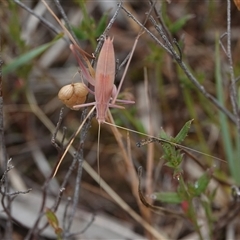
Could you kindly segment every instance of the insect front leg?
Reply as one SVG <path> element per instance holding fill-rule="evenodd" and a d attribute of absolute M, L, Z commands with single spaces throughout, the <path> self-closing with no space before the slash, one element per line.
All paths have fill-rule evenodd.
<path fill-rule="evenodd" d="M 118 102 L 124 104 L 135 104 L 135 101 L 128 100 L 116 99 L 116 102 Z M 112 100 L 114 99 L 118 97 L 116 96 L 118 93 L 116 85 L 115 84 L 113 85 L 112 96 L 111 94 Z M 109 105 L 111 107 L 113 107 L 120 108 L 115 106 L 120 106 L 115 104 L 115 103 L 111 102 Z"/>

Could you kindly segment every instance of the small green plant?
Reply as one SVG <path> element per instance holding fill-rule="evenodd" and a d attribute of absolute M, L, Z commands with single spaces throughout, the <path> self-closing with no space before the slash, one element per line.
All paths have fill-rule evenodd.
<path fill-rule="evenodd" d="M 103 32 L 106 27 L 108 18 L 108 14 L 106 13 L 102 15 L 101 19 L 97 23 L 95 19 L 88 14 L 85 1 L 79 0 L 81 1 L 77 0 L 76 1 L 82 11 L 83 17 L 79 26 L 75 27 L 73 27 L 73 30 L 78 39 L 83 40 L 89 40 L 94 48 L 96 48 L 96 38 L 98 38 Z"/>
<path fill-rule="evenodd" d="M 45 211 L 45 215 L 47 218 L 49 224 L 51 225 L 55 232 L 58 240 L 61 240 L 62 239 L 61 234 L 62 234 L 62 230 L 59 226 L 59 222 L 57 217 L 54 212 L 50 209 L 47 208 Z"/>
<path fill-rule="evenodd" d="M 186 182 L 184 178 L 184 173 L 181 164 L 184 159 L 184 155 L 181 148 L 179 144 L 183 142 L 186 137 L 191 126 L 192 119 L 185 124 L 176 137 L 172 137 L 167 134 L 164 130 L 161 131 L 160 138 L 163 140 L 158 140 L 161 144 L 163 152 L 162 158 L 166 161 L 165 165 L 173 169 L 173 178 L 177 179 L 179 184 L 175 192 L 154 192 L 153 197 L 156 201 L 160 201 L 161 203 L 176 204 L 180 204 L 184 214 L 178 213 L 174 213 L 162 208 L 156 207 L 152 205 L 147 203 L 142 194 L 140 189 L 139 192 L 140 198 L 145 205 L 149 207 L 153 210 L 158 210 L 166 212 L 174 215 L 178 214 L 182 216 L 184 215 L 193 225 L 196 231 L 199 235 L 200 239 L 204 239 L 200 230 L 201 228 L 198 222 L 197 212 L 194 203 L 198 200 L 205 212 L 209 227 L 209 237 L 212 234 L 211 227 L 213 224 L 214 219 L 211 212 L 211 204 L 213 201 L 216 191 L 216 190 L 210 193 L 206 190 L 211 179 L 213 172 L 212 168 L 207 169 L 207 171 L 200 176 L 196 181 L 192 182 Z M 203 194 L 205 196 L 204 200 L 200 199 Z"/>
<path fill-rule="evenodd" d="M 60 34 L 54 38 L 51 42 L 44 44 L 23 54 L 16 58 L 10 63 L 7 65 L 3 67 L 3 72 L 2 70 L 3 75 L 6 75 L 17 70 L 33 60 L 34 59 L 43 53 L 54 44 L 61 38 L 63 37 L 63 34 Z"/>
<path fill-rule="evenodd" d="M 186 137 L 189 129 L 193 120 L 191 120 L 186 123 L 175 138 L 171 137 L 170 138 L 162 128 L 160 135 L 160 138 L 170 142 L 173 143 L 173 144 L 172 144 L 166 142 L 162 142 L 163 154 L 164 152 L 163 158 L 167 161 L 166 165 L 174 169 L 174 176 L 178 176 L 181 171 L 180 165 L 183 159 L 183 154 L 181 154 L 181 149 L 176 149 L 176 148 L 174 144 L 181 144 Z"/>

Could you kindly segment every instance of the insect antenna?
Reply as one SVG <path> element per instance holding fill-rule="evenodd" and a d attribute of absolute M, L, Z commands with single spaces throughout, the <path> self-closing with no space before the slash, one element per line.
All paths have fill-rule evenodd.
<path fill-rule="evenodd" d="M 99 123 L 98 126 L 98 132 L 97 147 L 97 166 L 99 178 L 99 182 L 99 186 L 101 186 L 101 182 L 100 181 L 101 181 L 100 172 L 100 139 L 101 127 L 101 123 Z"/>
<path fill-rule="evenodd" d="M 131 132 L 136 134 L 148 137 L 150 139 L 146 139 L 136 143 L 136 146 L 139 147 L 140 147 L 153 142 L 166 143 L 168 143 L 178 148 L 183 149 L 187 151 L 193 152 L 196 153 L 203 155 L 207 157 L 209 157 L 222 162 L 227 163 L 227 161 L 223 159 L 205 153 L 189 147 L 183 146 L 185 145 L 178 144 L 162 138 L 160 138 L 147 134 L 137 131 L 127 128 L 113 124 L 109 122 L 105 122 L 105 124 L 107 124 L 111 126 L 113 126 L 117 128 Z"/>
<path fill-rule="evenodd" d="M 71 140 L 66 147 L 66 148 L 61 157 L 54 168 L 52 174 L 52 178 L 54 178 L 55 177 L 62 162 L 67 153 L 76 137 L 79 133 L 88 119 L 95 109 L 95 105 L 89 112 L 85 119 L 84 119 L 74 135 Z"/>

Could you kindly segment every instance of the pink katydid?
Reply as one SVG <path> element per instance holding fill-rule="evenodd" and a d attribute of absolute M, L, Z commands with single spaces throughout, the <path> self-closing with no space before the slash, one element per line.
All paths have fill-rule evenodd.
<path fill-rule="evenodd" d="M 134 104 L 134 101 L 125 100 L 121 100 L 117 99 L 119 93 L 124 79 L 129 65 L 138 40 L 142 33 L 138 34 L 133 47 L 121 80 L 118 88 L 118 90 L 114 84 L 115 74 L 115 57 L 113 45 L 113 39 L 105 37 L 104 43 L 100 52 L 95 73 L 86 55 L 89 56 L 89 54 L 87 54 L 79 47 L 74 39 L 69 32 L 46 3 L 45 0 L 42 1 L 49 11 L 59 23 L 72 42 L 72 44 L 70 44 L 70 48 L 76 58 L 84 78 L 86 80 L 94 87 L 94 93 L 89 89 L 95 96 L 95 102 L 82 104 L 74 106 L 75 110 L 82 107 L 93 106 L 95 107 L 91 110 L 91 112 L 96 108 L 97 115 L 96 117 L 99 123 L 99 130 L 98 145 L 99 147 L 100 129 L 100 125 L 105 121 L 109 107 L 118 108 L 124 109 L 124 107 L 115 103 L 117 102 L 125 104 Z M 54 171 L 53 177 L 55 176 L 61 163 L 74 139 L 74 137 L 65 150 Z M 82 57 L 88 67 L 87 69 L 85 65 L 82 61 L 81 57 Z M 83 122 L 76 133 L 77 134 L 80 130 L 80 129 L 83 124 Z"/>
<path fill-rule="evenodd" d="M 113 39 L 105 38 L 105 40 L 98 59 L 96 69 L 95 76 L 94 80 L 86 70 L 84 65 L 79 57 L 77 52 L 73 44 L 70 47 L 78 62 L 78 63 L 82 70 L 84 78 L 88 80 L 88 81 L 94 88 L 95 102 L 82 104 L 74 106 L 74 108 L 79 108 L 89 106 L 95 106 L 97 114 L 96 115 L 99 124 L 98 137 L 98 156 L 97 154 L 98 162 L 98 173 L 99 171 L 99 152 L 100 130 L 100 125 L 105 122 L 107 114 L 109 107 L 116 108 L 125 108 L 122 106 L 114 103 L 119 102 L 125 104 L 134 104 L 134 101 L 116 99 L 119 93 L 124 79 L 135 49 L 139 38 L 141 36 L 142 32 L 137 36 L 131 52 L 125 69 L 118 88 L 118 90 L 114 84 L 115 74 L 115 57 L 113 45 Z"/>
<path fill-rule="evenodd" d="M 134 101 L 116 99 L 119 93 L 128 68 L 131 60 L 139 38 L 144 32 L 140 32 L 136 38 L 122 77 L 118 88 L 118 90 L 114 84 L 115 74 L 115 57 L 113 45 L 113 39 L 105 38 L 105 40 L 98 59 L 95 75 L 95 80 L 92 76 L 81 60 L 78 54 L 78 48 L 75 44 L 71 44 L 70 48 L 75 56 L 80 67 L 83 76 L 94 88 L 94 92 L 92 92 L 95 96 L 95 102 L 88 103 L 77 105 L 72 108 L 76 109 L 89 106 L 94 106 L 91 111 L 92 112 L 96 108 L 97 115 L 96 117 L 98 121 L 99 125 L 98 136 L 98 152 L 97 156 L 98 160 L 98 173 L 99 171 L 99 152 L 100 130 L 100 125 L 105 122 L 107 113 L 109 107 L 115 108 L 119 108 L 123 109 L 124 107 L 120 105 L 115 104 L 115 102 L 119 102 L 125 104 L 134 104 Z M 74 139 L 74 137 L 70 142 L 61 158 L 58 163 L 54 171 L 53 177 L 55 176 L 61 163 L 72 143 Z M 82 127 L 85 121 L 84 120 L 75 134 L 76 136 Z"/>
<path fill-rule="evenodd" d="M 117 99 L 121 87 L 126 73 L 127 68 L 131 60 L 136 44 L 135 43 L 131 53 L 125 70 L 123 74 L 118 90 L 114 84 L 115 74 L 115 57 L 113 45 L 113 39 L 105 38 L 105 40 L 99 56 L 96 68 L 95 79 L 92 78 L 89 73 L 84 70 L 83 74 L 90 84 L 94 86 L 95 102 L 82 104 L 74 106 L 75 109 L 88 106 L 96 106 L 97 115 L 96 117 L 99 123 L 100 124 L 105 122 L 107 111 L 109 107 L 115 108 L 119 108 L 123 109 L 125 107 L 115 104 L 115 102 L 118 102 L 126 104 L 134 104 L 134 101 L 125 100 L 121 100 Z M 81 69 L 84 69 L 84 65 L 79 57 L 73 44 L 70 47 L 74 54 L 76 58 Z"/>
<path fill-rule="evenodd" d="M 96 68 L 96 72 L 94 75 L 94 71 L 87 57 L 85 56 L 91 56 L 80 48 L 72 36 L 69 32 L 46 3 L 45 0 L 42 0 L 43 3 L 58 22 L 69 37 L 73 43 L 70 44 L 70 48 L 75 56 L 77 60 L 81 70 L 84 77 L 91 85 L 95 87 L 94 93 L 96 102 L 90 103 L 82 104 L 75 106 L 76 109 L 82 107 L 95 105 L 97 113 L 97 118 L 100 124 L 105 121 L 105 120 L 108 107 L 123 108 L 125 107 L 115 104 L 116 101 L 127 104 L 133 104 L 135 101 L 122 100 L 116 99 L 119 93 L 129 65 L 134 51 L 137 43 L 138 39 L 142 33 L 142 31 L 136 39 L 133 47 L 126 67 L 119 85 L 118 91 L 114 85 L 115 73 L 115 58 L 113 46 L 113 39 L 105 38 L 105 40 L 99 56 Z M 86 68 L 81 59 L 77 54 L 80 53 L 87 65 L 88 69 Z"/>
<path fill-rule="evenodd" d="M 142 32 L 138 34 L 135 41 L 129 58 L 121 80 L 117 90 L 114 84 L 115 72 L 115 59 L 113 47 L 113 39 L 105 38 L 105 40 L 97 62 L 96 72 L 94 75 L 94 71 L 87 57 L 85 56 L 90 56 L 79 47 L 76 42 L 66 28 L 47 5 L 44 0 L 42 1 L 51 13 L 62 27 L 72 41 L 70 48 L 76 58 L 81 69 L 82 73 L 84 77 L 94 88 L 95 102 L 90 103 L 86 103 L 73 106 L 77 109 L 83 107 L 90 106 L 94 106 L 90 112 L 87 117 L 91 114 L 96 107 L 97 114 L 97 119 L 99 123 L 99 133 L 100 131 L 100 125 L 105 122 L 107 112 L 110 107 L 121 108 L 125 108 L 115 103 L 117 102 L 128 104 L 132 104 L 135 102 L 126 100 L 121 100 L 117 99 L 119 93 L 128 68 L 135 49 L 139 38 L 142 34 Z M 71 145 L 74 140 L 74 137 L 68 145 L 65 150 L 55 169 L 54 168 L 53 178 L 57 172 L 59 167 Z M 81 129 L 87 118 L 86 118 L 79 127 L 75 135 L 77 135 Z M 150 137 L 154 137 L 145 134 L 128 129 L 126 130 Z M 78 54 L 80 54 L 83 59 L 89 68 L 86 68 Z M 187 148 L 186 147 L 176 144 L 175 145 L 180 147 Z M 168 142 L 168 141 L 162 139 L 158 139 L 161 141 Z M 98 148 L 99 146 L 99 139 L 100 133 L 98 136 Z M 174 143 L 169 142 L 169 143 L 174 144 Z"/>

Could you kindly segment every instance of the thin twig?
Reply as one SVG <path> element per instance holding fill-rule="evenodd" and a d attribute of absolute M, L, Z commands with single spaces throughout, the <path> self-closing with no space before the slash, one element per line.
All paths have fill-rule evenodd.
<path fill-rule="evenodd" d="M 239 215 L 240 211 L 240 207 L 239 202 L 231 202 L 229 206 L 226 209 L 226 210 L 222 216 L 218 217 L 218 221 L 215 224 L 214 229 L 214 233 L 218 236 L 220 230 L 222 229 L 232 221 Z M 214 239 L 218 239 L 217 237 Z"/>
<path fill-rule="evenodd" d="M 165 32 L 168 39 L 171 39 L 171 35 L 168 28 L 167 27 L 164 21 L 162 16 L 162 12 L 159 11 L 161 11 L 163 2 L 161 1 L 157 1 L 149 0 L 150 4 L 154 5 L 154 13 L 156 14 L 156 18 L 159 22 L 160 25 L 161 23 L 162 28 L 163 26 L 164 32 Z M 157 10 L 157 5 L 159 8 L 159 10 Z"/>
<path fill-rule="evenodd" d="M 4 121 L 3 104 L 3 91 L 2 86 L 3 88 L 2 77 L 2 65 L 3 63 L 1 55 L 1 45 L 2 47 L 1 41 L 1 37 L 0 39 L 0 170 L 3 171 L 7 169 L 7 155 L 5 142 L 4 131 Z M 1 175 L 3 173 L 1 172 L 0 172 Z M 1 35 L 1 31 L 0 33 Z"/>
<path fill-rule="evenodd" d="M 138 169 L 138 180 L 139 182 L 138 187 L 138 191 L 139 197 L 144 206 L 145 206 L 150 209 L 154 212 L 160 214 L 164 213 L 170 215 L 174 217 L 178 217 L 185 218 L 185 215 L 181 212 L 176 212 L 159 206 L 155 206 L 146 201 L 146 200 L 142 192 L 141 187 L 142 170 L 142 166 L 141 165 Z"/>
<path fill-rule="evenodd" d="M 206 171 L 209 167 L 196 157 L 187 150 L 183 148 L 179 145 L 180 146 L 175 145 L 176 149 L 181 149 L 182 152 L 187 155 L 192 159 L 205 171 Z M 160 139 L 154 138 L 149 138 L 147 139 L 140 141 L 142 142 L 137 142 L 136 145 L 138 147 L 145 146 L 143 145 L 148 145 L 148 144 L 157 142 L 161 144 L 165 142 Z M 217 175 L 213 174 L 212 177 L 213 178 L 218 182 L 229 187 L 232 186 L 232 182 L 224 180 L 220 178 Z"/>
<path fill-rule="evenodd" d="M 81 178 L 82 167 L 83 157 L 83 145 L 89 128 L 91 123 L 91 119 L 93 118 L 94 114 L 94 113 L 89 116 L 86 115 L 88 115 L 86 109 L 83 113 L 81 118 L 85 121 L 87 121 L 87 123 L 86 124 L 82 126 L 82 129 L 80 133 L 80 141 L 78 153 L 78 157 L 79 164 L 78 171 L 78 175 L 76 179 L 75 192 L 74 190 L 73 205 L 72 210 L 69 218 L 68 219 L 68 227 L 69 231 L 72 224 L 73 218 L 76 211 L 76 209 L 78 202 L 80 188 Z M 34 235 L 38 235 L 36 234 L 40 232 L 33 229 L 38 229 L 37 228 L 38 224 L 42 216 L 43 216 L 45 203 L 47 195 L 46 196 L 46 191 L 48 184 L 48 180 L 44 185 L 42 201 L 42 204 L 40 208 L 38 218 L 34 224 L 34 228 L 29 232 L 27 238 L 25 239 L 29 239 Z M 74 167 L 76 163 L 76 161 L 75 161 L 77 158 L 74 158 L 73 164 L 71 166 L 64 180 L 64 184 L 66 184 L 68 178 Z M 110 24 L 108 26 L 105 32 L 109 31 L 109 30 L 116 18 L 118 12 L 121 6 L 122 5 L 120 5 Z M 39 114 L 39 112 L 35 108 L 34 112 Z M 95 53 L 97 53 L 98 49 L 96 49 Z M 99 46 L 99 50 L 100 52 L 100 48 Z"/>
<path fill-rule="evenodd" d="M 91 123 L 91 119 L 90 121 L 88 117 L 88 121 L 85 124 L 80 134 L 80 139 L 79 148 L 77 153 L 76 158 L 78 162 L 78 167 L 76 179 L 75 184 L 74 194 L 73 198 L 73 202 L 71 212 L 68 219 L 68 225 L 66 231 L 66 233 L 69 233 L 72 225 L 79 201 L 79 196 L 81 183 L 82 175 L 82 167 L 84 159 L 84 155 L 83 148 L 87 134 L 89 127 L 90 129 Z"/>
<path fill-rule="evenodd" d="M 97 56 L 99 53 L 102 47 L 104 41 L 114 22 L 115 22 L 119 12 L 122 6 L 122 2 L 121 1 L 118 5 L 118 6 L 114 14 L 109 22 L 102 35 L 99 37 L 97 46 L 94 53 L 94 56 Z M 96 60 L 97 59 L 93 59 L 91 63 L 93 64 L 91 65 L 94 65 Z"/>
<path fill-rule="evenodd" d="M 62 199 L 62 198 L 65 188 L 60 188 L 60 190 L 57 198 L 56 199 L 54 204 L 52 208 L 51 206 L 51 211 L 53 211 L 55 213 L 57 210 L 59 206 Z M 45 229 L 48 227 L 49 223 L 48 220 L 42 228 L 41 226 L 41 230 L 40 228 L 39 232 L 40 233 Z"/>
<path fill-rule="evenodd" d="M 68 221 L 67 223 L 68 217 L 67 218 L 68 214 L 68 211 L 69 207 L 71 204 L 72 198 L 70 197 L 68 197 L 67 200 L 64 210 L 63 218 L 62 222 L 63 228 L 64 233 L 65 233 L 67 228 L 67 225 Z"/>
<path fill-rule="evenodd" d="M 222 40 L 226 35 L 227 37 L 227 33 L 226 32 L 220 36 L 220 38 L 219 42 L 225 54 L 227 55 L 227 51 L 224 46 L 222 42 Z"/>
<path fill-rule="evenodd" d="M 17 222 L 15 223 L 20 223 L 14 219 L 11 215 L 12 203 L 12 197 L 6 194 L 9 192 L 10 186 L 10 185 L 7 174 L 13 167 L 11 164 L 11 159 L 7 160 L 7 154 L 4 135 L 4 131 L 3 118 L 1 121 L 2 123 L 1 140 L 0 146 L 2 151 L 2 159 L 2 163 L 4 171 L 5 171 L 3 175 L 4 182 L 3 183 L 3 192 L 2 190 L 2 186 L 0 186 L 1 194 L 3 195 L 2 198 L 2 203 L 1 201 L 4 210 L 8 217 L 5 228 L 5 231 L 4 238 L 7 239 L 11 238 L 13 231 L 13 221 Z M 1 110 L 0 114 L 2 113 L 2 119 L 3 117 L 3 111 L 2 111 L 3 105 L 2 96 L 0 96 L 0 105 Z M 6 199 L 6 204 L 5 201 L 5 197 Z"/>
<path fill-rule="evenodd" d="M 10 160 L 6 161 L 7 164 L 2 176 L 1 175 L 0 183 L 1 183 L 0 185 L 1 187 L 6 180 L 7 178 L 7 173 L 13 168 L 15 167 L 11 164 L 11 160 L 13 159 L 8 159 Z"/>
<path fill-rule="evenodd" d="M 230 79 L 231 83 L 230 90 L 231 94 L 230 95 L 231 102 L 232 104 L 233 112 L 236 118 L 236 123 L 238 131 L 238 139 L 240 136 L 240 118 L 238 110 L 238 106 L 237 101 L 238 101 L 237 96 L 236 84 L 235 79 L 233 67 L 233 63 L 231 49 L 231 4 L 230 0 L 228 0 L 227 3 L 227 55 L 229 63 L 229 67 Z"/>
<path fill-rule="evenodd" d="M 157 239 L 161 238 L 161 234 L 152 226 L 145 221 L 124 201 L 119 196 L 102 178 L 101 181 L 101 187 L 111 196 L 113 200 L 117 202 L 121 208 L 125 211 L 136 221 L 140 224 L 148 231 L 153 235 L 155 239 Z M 55 127 L 54 125 L 47 116 L 45 116 L 41 109 L 37 106 L 35 100 L 33 99 L 31 106 L 32 111 L 37 117 L 46 127 L 53 134 Z M 85 161 L 83 164 L 83 167 L 94 180 L 98 183 L 99 183 L 99 176 L 89 164 Z M 72 146 L 69 150 L 70 150 L 70 154 L 73 156 L 76 151 Z M 58 136 L 58 140 L 62 138 L 62 134 L 59 132 Z M 29 238 L 25 238 L 25 239 L 31 239 Z"/>
<path fill-rule="evenodd" d="M 57 30 L 56 31 L 56 27 L 45 19 L 45 18 L 40 16 L 33 11 L 33 10 L 28 7 L 23 3 L 18 0 L 13 0 L 13 1 L 28 12 L 34 16 L 38 19 L 39 19 L 42 24 L 43 24 L 53 32 L 56 34 L 58 34 L 61 32 Z M 69 43 L 65 37 L 64 39 L 66 41 L 68 42 L 66 43 Z"/>
<path fill-rule="evenodd" d="M 79 162 L 76 180 L 74 193 L 73 200 L 73 204 L 71 212 L 68 219 L 68 225 L 64 234 L 67 236 L 69 236 L 70 229 L 73 221 L 77 206 L 78 205 L 80 188 L 82 172 L 83 154 L 83 146 L 88 130 L 89 129 L 91 124 L 91 120 L 94 115 L 94 112 L 90 117 L 86 116 L 88 114 L 83 114 L 82 117 L 82 121 L 88 119 L 88 120 L 85 125 L 82 129 L 80 133 L 80 142 L 79 149 L 77 154 L 78 164 Z M 104 32 L 102 36 L 106 36 L 112 26 L 112 25 L 115 21 L 122 4 L 123 3 L 120 3 L 112 18 L 109 23 Z M 101 49 L 102 44 L 102 40 L 100 38 L 100 40 L 95 51 L 94 55 L 98 55 L 98 54 Z M 93 66 L 95 60 L 92 61 L 92 62 Z"/>
<path fill-rule="evenodd" d="M 138 197 L 138 193 L 137 188 L 138 184 L 137 180 L 137 176 L 135 168 L 132 157 L 131 150 L 131 144 L 130 139 L 129 132 L 127 132 L 127 153 L 128 159 L 126 158 L 124 158 L 125 163 L 126 167 L 126 169 L 130 178 L 130 181 L 132 193 L 133 195 L 136 199 L 137 203 L 139 207 L 140 210 L 142 207 L 141 203 Z M 150 214 L 148 213 L 144 214 L 148 217 L 148 220 L 150 220 Z M 116 135 L 119 134 L 116 130 Z"/>
<path fill-rule="evenodd" d="M 92 217 L 85 227 L 83 228 L 84 229 L 78 232 L 73 233 L 68 236 L 69 238 L 70 239 L 74 237 L 75 236 L 83 234 L 86 230 L 87 231 L 88 228 L 92 225 L 95 220 L 95 214 L 93 214 Z"/>
<path fill-rule="evenodd" d="M 1 204 L 3 208 L 4 212 L 8 216 L 8 220 L 7 222 L 15 223 L 20 226 L 24 227 L 23 224 L 13 217 L 12 216 L 10 211 L 8 207 L 7 205 L 6 207 L 5 200 L 6 195 L 9 199 L 10 197 L 11 196 L 7 196 L 5 193 L 5 191 L 4 193 L 0 187 L 0 192 L 2 196 L 1 200 Z M 5 234 L 10 234 L 10 232 L 5 229 L 6 230 Z"/>
<path fill-rule="evenodd" d="M 56 175 L 61 164 L 63 160 L 70 148 L 75 139 L 78 135 L 82 129 L 85 125 L 86 122 L 90 116 L 94 116 L 92 115 L 94 110 L 95 110 L 95 107 L 93 107 L 85 118 L 82 122 L 78 129 L 77 130 L 74 135 L 69 142 L 61 157 L 56 164 L 53 170 L 52 174 L 52 178 L 54 178 Z"/>
<path fill-rule="evenodd" d="M 51 141 L 52 145 L 57 149 L 58 153 L 60 153 L 62 149 L 61 146 L 58 145 L 56 141 L 56 137 L 61 125 L 63 117 L 63 108 L 61 108 L 60 112 L 59 117 L 55 131 L 53 134 Z M 63 141 L 62 142 L 63 144 Z"/>
<path fill-rule="evenodd" d="M 69 22 L 68 17 L 67 17 L 65 12 L 60 3 L 59 0 L 54 0 L 55 4 L 60 12 L 63 18 L 65 23 L 68 30 L 71 34 L 76 42 L 79 44 L 79 42 Z"/>
<path fill-rule="evenodd" d="M 152 177 L 154 166 L 154 146 L 155 145 L 151 144 L 149 145 L 148 146 L 147 152 L 146 171 L 146 194 L 148 195 L 152 194 L 153 190 L 153 181 L 152 183 L 153 175 Z M 148 134 L 151 135 L 153 135 L 152 119 L 152 113 L 150 103 L 149 97 L 150 99 L 149 92 L 149 86 L 148 77 L 147 68 L 144 68 L 144 74 L 145 98 L 147 103 L 146 103 L 148 111 L 148 118 L 149 130 Z M 151 203 L 152 203 L 151 199 L 150 202 Z"/>
<path fill-rule="evenodd" d="M 103 179 L 101 179 L 101 187 L 110 194 L 110 192 L 111 192 L 111 196 L 124 210 L 130 214 L 131 211 L 131 216 L 136 220 L 152 235 L 154 239 L 165 239 L 160 232 L 154 231 L 156 230 L 148 227 L 152 225 L 150 224 L 141 217 L 136 215 L 135 214 L 126 204 L 126 203 L 119 198 L 116 194 L 116 193 L 108 190 L 108 192 Z M 109 112 L 108 116 L 110 121 L 105 123 L 109 125 L 110 125 L 113 133 L 115 137 L 122 152 L 122 155 L 127 167 L 131 164 L 133 164 L 129 160 L 128 154 L 124 146 L 124 144 L 120 133 L 116 126 L 110 111 Z M 137 177 L 136 171 L 129 171 L 129 173 L 133 173 L 131 176 L 132 180 L 131 182 L 132 186 L 136 186 L 138 180 Z M 148 214 L 148 210 L 144 209 L 142 205 L 140 205 L 140 210 L 142 215 L 147 218 Z M 137 189 L 132 190 L 135 192 L 136 190 Z"/>
<path fill-rule="evenodd" d="M 87 121 L 81 130 L 80 135 L 80 142 L 78 151 L 77 155 L 78 163 L 78 168 L 76 180 L 74 193 L 72 207 L 71 212 L 69 215 L 68 221 L 68 225 L 67 225 L 64 233 L 67 238 L 71 235 L 70 232 L 70 228 L 71 228 L 74 217 L 79 200 L 79 196 L 80 188 L 82 173 L 82 165 L 84 157 L 83 156 L 83 147 L 88 130 L 90 128 L 92 117 L 93 119 L 94 114 L 93 112 L 89 118 L 88 117 L 86 113 L 86 109 L 85 111 L 84 109 L 82 117 L 81 117 L 84 122 L 87 118 L 88 120 Z M 116 19 L 122 4 L 121 2 L 118 7 L 110 21 L 102 35 L 102 36 L 106 36 Z M 94 53 L 94 55 L 98 55 L 101 49 L 104 38 L 100 38 L 100 40 Z M 94 65 L 95 60 L 92 60 L 92 65 Z M 66 225 L 65 223 L 64 226 Z"/>
<path fill-rule="evenodd" d="M 159 40 L 155 35 L 144 26 L 143 27 L 142 23 L 137 20 L 126 8 L 122 6 L 122 9 L 126 12 L 128 17 L 132 18 L 136 23 L 144 29 L 144 31 L 148 33 L 154 40 L 155 41 L 170 54 L 171 54 L 170 50 L 160 41 Z"/>
<path fill-rule="evenodd" d="M 230 112 L 223 106 L 220 104 L 218 100 L 209 93 L 206 90 L 203 85 L 202 86 L 189 70 L 185 64 L 181 59 L 181 57 L 177 54 L 169 40 L 167 38 L 162 29 L 156 22 L 151 15 L 150 19 L 158 32 L 165 42 L 169 50 L 172 54 L 172 56 L 176 61 L 182 69 L 188 78 L 203 95 L 212 102 L 215 106 L 229 117 L 229 119 L 236 123 L 236 119 L 234 115 Z"/>
<path fill-rule="evenodd" d="M 70 231 L 74 218 L 77 208 L 79 201 L 80 186 L 81 186 L 82 171 L 84 158 L 84 154 L 83 150 L 88 131 L 91 125 L 91 121 L 94 115 L 92 112 L 88 118 L 87 113 L 86 109 L 85 109 L 82 114 L 81 120 L 83 121 L 85 120 L 86 121 L 82 128 L 80 132 L 80 137 L 79 148 L 75 156 L 71 166 L 66 176 L 70 176 L 70 175 L 77 161 L 78 163 L 78 167 L 75 185 L 72 207 L 72 208 L 68 218 L 66 217 L 67 215 L 67 209 L 65 209 L 64 219 L 63 223 L 64 227 L 64 233 L 65 237 L 69 237 L 71 235 Z M 68 220 L 68 225 L 67 223 Z"/>
<path fill-rule="evenodd" d="M 150 16 L 150 19 L 152 23 L 162 38 L 165 42 L 165 44 L 158 40 L 155 35 L 154 35 L 137 20 L 128 10 L 123 7 L 122 8 L 127 14 L 130 18 L 131 18 L 145 30 L 151 37 L 173 57 L 182 69 L 188 78 L 201 93 L 208 99 L 232 121 L 232 122 L 236 123 L 236 117 L 224 107 L 220 104 L 218 100 L 209 93 L 206 90 L 197 80 L 189 70 L 178 54 L 177 54 L 169 40 L 167 38 L 162 29 L 156 22 L 152 16 Z"/>
<path fill-rule="evenodd" d="M 128 62 L 130 62 L 129 58 L 133 57 L 132 56 L 133 51 L 131 51 L 122 62 L 118 67 L 117 70 L 119 70 L 126 64 L 127 64 L 125 68 L 126 69 L 128 69 Z M 149 10 L 146 14 L 146 17 L 143 23 L 142 22 L 142 26 L 146 27 L 145 26 L 146 24 L 149 19 L 151 13 L 155 6 L 156 2 L 156 0 L 152 5 L 151 3 L 151 8 Z M 136 39 L 138 39 L 138 36 L 141 36 L 144 31 L 146 31 L 146 28 L 141 28 Z M 125 8 L 123 7 L 122 7 L 123 9 Z M 133 49 L 134 51 L 134 46 Z"/>
<path fill-rule="evenodd" d="M 44 214 L 45 205 L 47 198 L 47 191 L 51 177 L 49 177 L 49 178 L 45 180 L 45 182 L 43 186 L 42 195 L 42 200 L 37 217 L 37 220 L 36 218 L 35 222 L 32 227 L 28 232 L 27 237 L 26 235 L 25 240 L 29 240 L 34 238 L 34 236 L 38 236 L 41 230 L 41 229 L 38 228 L 39 224 L 40 221 Z"/>
<path fill-rule="evenodd" d="M 30 192 L 31 190 L 32 192 L 32 188 L 30 188 L 24 191 L 16 191 L 12 193 L 7 193 L 6 195 L 13 197 L 14 197 L 20 194 L 26 194 Z"/>
<path fill-rule="evenodd" d="M 4 211 L 8 217 L 7 223 L 5 229 L 5 234 L 4 239 L 10 239 L 12 235 L 12 223 L 16 223 L 18 225 L 23 227 L 22 223 L 20 222 L 11 215 L 11 205 L 13 197 L 8 193 L 9 185 L 7 176 L 8 172 L 14 167 L 11 164 L 11 160 L 10 158 L 7 162 L 7 166 L 5 171 L 4 172 L 2 177 L 1 178 L 1 184 L 4 183 L 3 191 L 1 186 L 0 187 L 0 192 L 2 196 L 1 200 L 1 204 L 3 208 Z M 6 204 L 5 202 L 5 198 L 7 198 Z"/>
<path fill-rule="evenodd" d="M 179 45 L 179 44 L 175 38 L 174 37 L 173 42 L 177 48 L 179 52 L 179 56 L 181 62 L 182 60 L 182 51 Z"/>

